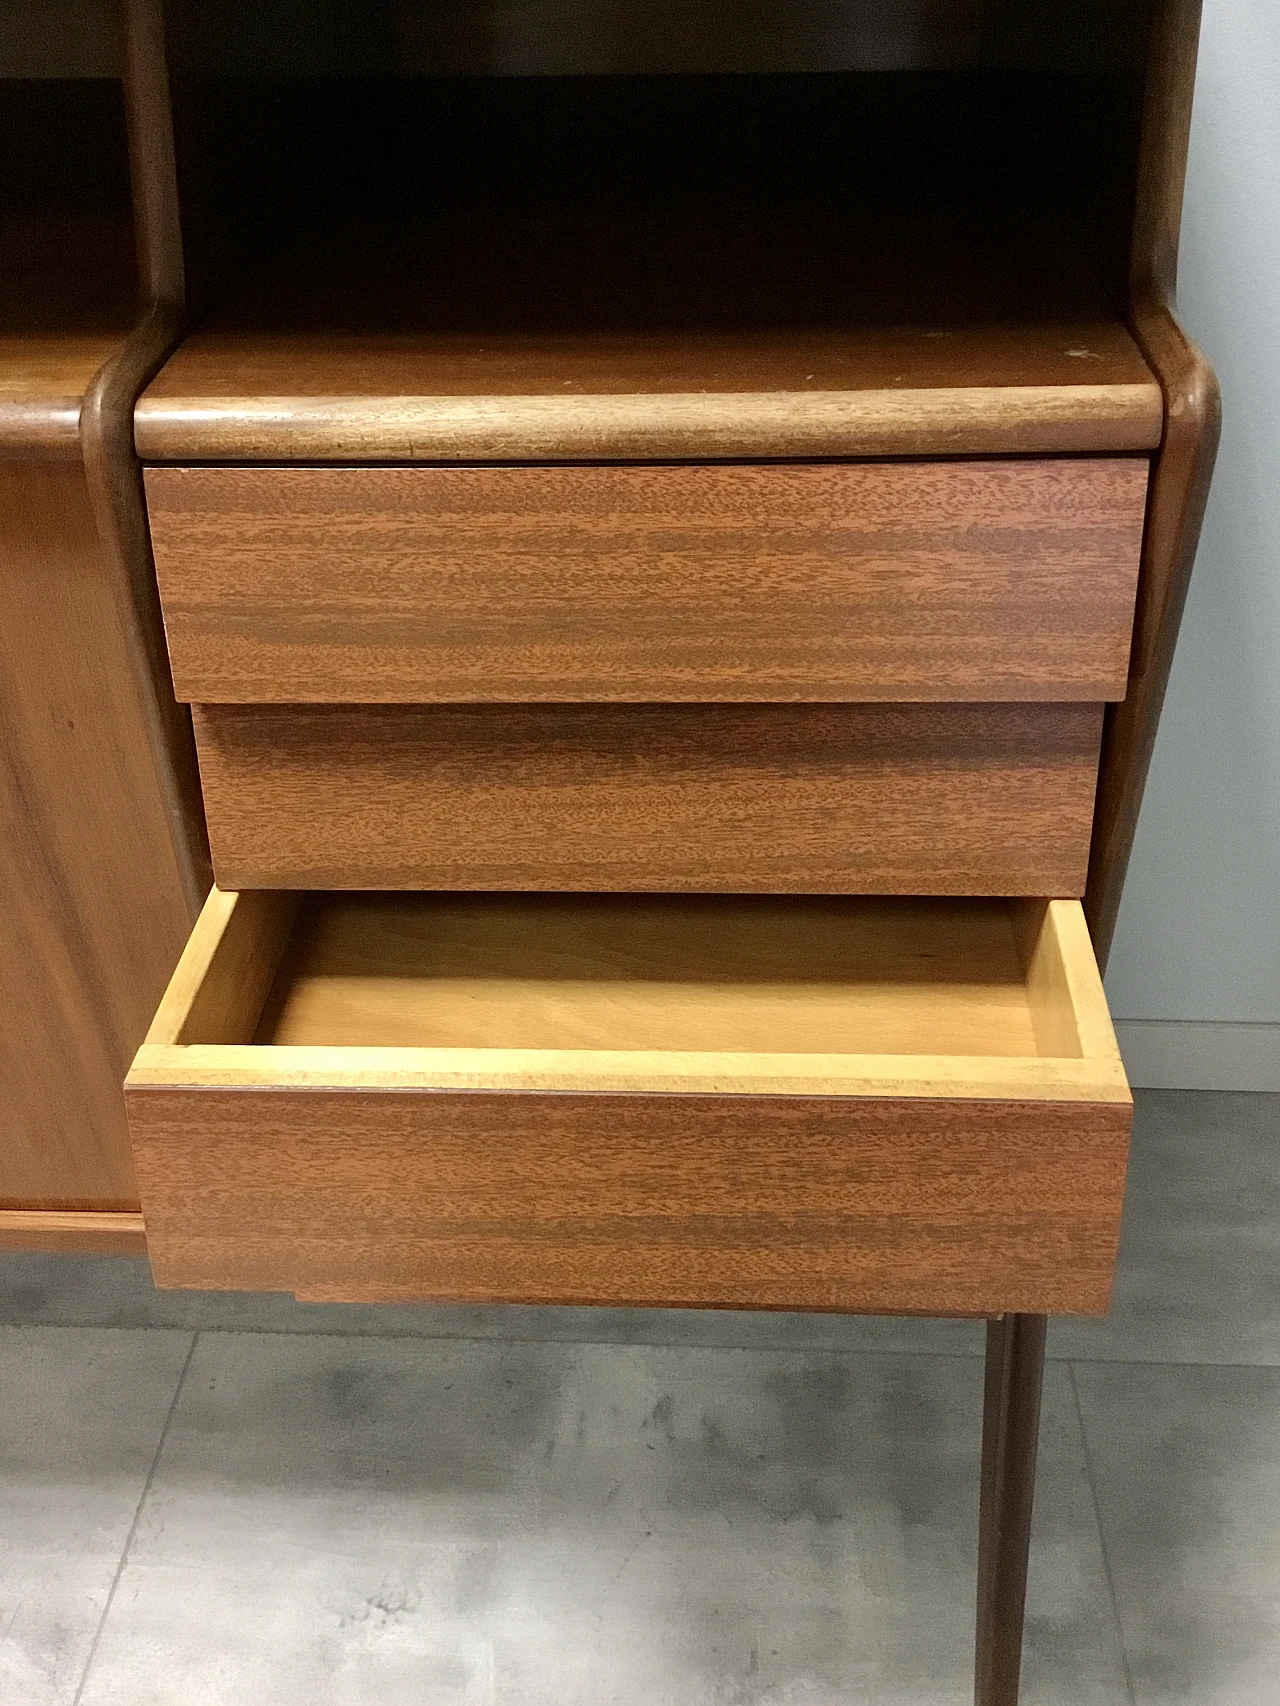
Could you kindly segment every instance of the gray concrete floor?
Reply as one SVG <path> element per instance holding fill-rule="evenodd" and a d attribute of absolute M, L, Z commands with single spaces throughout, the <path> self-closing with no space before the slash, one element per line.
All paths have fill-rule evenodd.
<path fill-rule="evenodd" d="M 0 1706 L 788 1706 L 951 1706 L 969 1699 L 981 1376 L 981 1329 L 971 1324 L 740 1314 L 299 1305 L 286 1297 L 155 1293 L 142 1262 L 0 1255 Z M 1024 1676 L 1026 1706 L 1275 1706 L 1280 1688 L 1280 1097 L 1146 1092 L 1140 1102 L 1116 1309 L 1106 1322 L 1055 1322 L 1051 1337 Z"/>

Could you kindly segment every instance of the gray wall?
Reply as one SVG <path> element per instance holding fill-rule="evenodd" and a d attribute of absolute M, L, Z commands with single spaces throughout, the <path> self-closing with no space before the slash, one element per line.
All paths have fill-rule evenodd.
<path fill-rule="evenodd" d="M 1206 0 L 1184 224 L 1179 299 L 1180 317 L 1216 365 L 1225 398 L 1222 448 L 1126 890 L 1108 983 L 1114 1012 L 1124 1020 L 1280 1026 L 1280 7 L 1272 0 Z M 1249 1087 L 1280 1088 L 1280 1030 L 1197 1031 L 1192 1029 L 1134 1038 L 1136 1058 L 1149 1042 L 1158 1052 L 1141 1076 L 1194 1082 L 1211 1077 Z M 1205 1050 L 1222 1056 L 1216 1074 Z"/>

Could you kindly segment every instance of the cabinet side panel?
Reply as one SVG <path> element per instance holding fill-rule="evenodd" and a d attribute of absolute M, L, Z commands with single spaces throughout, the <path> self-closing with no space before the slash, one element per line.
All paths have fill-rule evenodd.
<path fill-rule="evenodd" d="M 129 1209 L 137 1202 L 119 1085 L 182 948 L 190 922 L 117 613 L 100 555 L 83 474 L 76 463 L 0 462 L 0 895 L 0 1197 L 5 1207 Z"/>

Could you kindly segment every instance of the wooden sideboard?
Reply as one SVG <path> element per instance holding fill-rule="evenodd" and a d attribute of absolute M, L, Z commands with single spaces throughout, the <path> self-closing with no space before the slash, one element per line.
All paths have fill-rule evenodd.
<path fill-rule="evenodd" d="M 285 1289 L 309 1298 L 506 1300 L 954 1313 L 988 1317 L 976 1682 L 978 1706 L 1015 1702 L 1046 1314 L 1107 1308 L 1123 1198 L 1131 1106 L 1101 980 L 1217 442 L 1217 388 L 1171 312 L 1198 19 L 1197 0 L 924 6 L 909 50 L 864 18 L 831 50 L 722 19 L 703 36 L 619 15 L 611 64 L 572 76 L 486 76 L 478 37 L 405 0 L 385 35 L 318 9 L 304 74 L 266 24 L 251 53 L 179 0 L 126 0 L 123 15 L 143 312 L 81 411 L 92 518 L 130 639 L 132 677 L 184 910 L 201 887 L 194 829 L 204 812 L 216 879 L 125 1085 L 149 1253 L 160 1284 Z M 148 951 L 172 952 L 153 894 Z"/>

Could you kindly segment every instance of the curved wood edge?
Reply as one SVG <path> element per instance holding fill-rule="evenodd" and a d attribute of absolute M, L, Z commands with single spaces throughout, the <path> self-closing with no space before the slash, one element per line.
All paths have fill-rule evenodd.
<path fill-rule="evenodd" d="M 136 1212 L 13 1210 L 0 1210 L 0 1251 L 9 1250 L 110 1255 L 144 1255 L 147 1250 L 143 1216 Z"/>
<path fill-rule="evenodd" d="M 181 309 L 185 300 L 185 274 L 171 101 L 162 0 L 119 0 L 119 29 L 138 273 L 144 300 Z"/>
<path fill-rule="evenodd" d="M 1100 967 L 1105 970 L 1204 514 L 1220 435 L 1221 409 L 1219 386 L 1209 362 L 1184 334 L 1168 308 L 1157 307 L 1136 311 L 1132 328 L 1166 395 L 1165 437 L 1152 472 L 1127 697 L 1107 708 L 1092 843 L 1084 906 Z"/>
<path fill-rule="evenodd" d="M 1130 271 L 1130 294 L 1132 303 L 1173 306 L 1202 7 L 1202 0 L 1159 0 L 1151 36 L 1138 167 Z"/>
<path fill-rule="evenodd" d="M 1130 328 L 1162 388 L 1165 418 L 1163 438 L 1152 467 L 1127 698 L 1107 708 L 1088 880 L 1084 904 L 1100 968 L 1105 971 L 1208 494 L 1221 430 L 1221 392 L 1209 362 L 1184 334 L 1173 313 L 1179 241 L 1203 0 L 1159 0 L 1150 42 L 1130 265 Z"/>
<path fill-rule="evenodd" d="M 147 307 L 135 330 L 102 365 L 85 395 L 80 413 L 81 450 L 96 523 L 117 596 L 157 776 L 191 919 L 196 918 L 212 880 L 190 713 L 174 696 L 146 516 L 141 470 L 133 445 L 133 415 L 138 397 L 177 345 L 183 328 L 183 271 L 163 16 L 159 0 L 121 0 L 119 13 L 124 89 L 141 288 Z"/>
<path fill-rule="evenodd" d="M 67 395 L 18 400 L 0 401 L 0 455 L 7 460 L 35 458 L 78 461 L 80 454 L 80 424 L 81 396 Z"/>
<path fill-rule="evenodd" d="M 182 318 L 175 307 L 162 304 L 151 307 L 125 343 L 100 369 L 84 399 L 80 418 L 82 453 L 90 497 L 104 554 L 121 607 L 121 615 L 156 772 L 191 917 L 194 922 L 212 880 L 190 714 L 174 697 L 148 530 L 140 464 L 133 449 L 132 418 L 137 395 L 177 343 Z"/>
<path fill-rule="evenodd" d="M 298 397 L 141 399 L 135 421 L 136 448 L 150 461 L 365 462 L 702 459 L 1065 454 L 1109 454 L 1150 450 L 1160 442 L 1161 404 L 1157 388 L 1151 385 L 959 387 L 903 392 L 878 391 L 589 394 L 572 396 Z"/>

